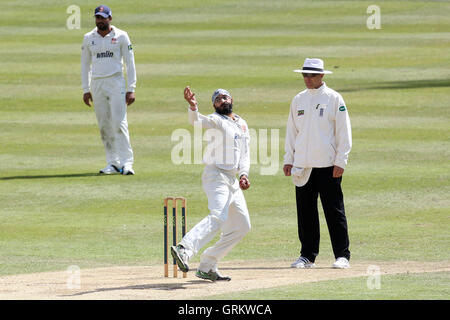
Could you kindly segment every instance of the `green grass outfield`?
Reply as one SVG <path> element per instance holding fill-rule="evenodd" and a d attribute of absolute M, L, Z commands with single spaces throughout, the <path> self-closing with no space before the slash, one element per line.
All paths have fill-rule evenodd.
<path fill-rule="evenodd" d="M 75 265 L 85 268 L 120 265 L 162 264 L 162 199 L 168 195 L 182 195 L 188 198 L 188 228 L 207 214 L 206 198 L 201 187 L 202 165 L 174 165 L 171 160 L 171 133 L 180 127 L 194 132 L 189 125 L 182 89 L 188 84 L 196 92 L 203 114 L 211 111 L 210 95 L 218 87 L 228 88 L 234 96 L 236 112 L 244 117 L 252 129 L 279 129 L 279 171 L 274 175 L 260 175 L 262 165 L 254 164 L 250 171 L 252 187 L 245 193 L 251 216 L 253 229 L 225 260 L 296 259 L 299 250 L 293 184 L 281 172 L 286 120 L 291 99 L 304 88 L 303 81 L 293 70 L 301 66 L 305 57 L 321 57 L 334 73 L 324 78 L 328 85 L 342 94 L 349 109 L 353 131 L 353 147 L 343 181 L 350 236 L 352 257 L 356 261 L 449 261 L 450 165 L 450 54 L 449 1 L 287 1 L 246 0 L 232 1 L 107 1 L 113 12 L 113 24 L 129 33 L 134 46 L 138 79 L 135 102 L 128 111 L 129 128 L 135 155 L 135 176 L 99 176 L 95 173 L 106 164 L 93 110 L 83 105 L 80 75 L 80 49 L 83 35 L 94 27 L 92 12 L 97 3 L 92 1 L 0 1 L 2 12 L 0 29 L 0 275 L 59 270 Z M 333 258 L 325 221 L 321 214 L 322 230 L 321 251 L 317 262 L 331 263 Z M 375 3 L 381 7 L 381 30 L 370 30 L 366 27 L 367 7 Z M 81 30 L 68 30 L 66 7 L 73 4 L 81 6 Z M 423 297 L 448 299 L 448 273 L 439 274 L 447 289 Z M 374 298 L 396 299 L 403 286 L 394 286 L 394 293 L 380 290 Z M 326 291 L 326 285 L 312 283 L 307 286 L 316 292 Z M 357 297 L 358 287 L 352 285 L 347 298 Z M 426 287 L 428 281 L 417 281 L 413 278 L 408 284 Z M 288 290 L 291 299 L 305 298 L 295 290 Z M 335 282 L 344 287 L 351 280 L 339 280 Z M 404 293 L 401 298 L 418 298 Z"/>
<path fill-rule="evenodd" d="M 217 295 L 208 297 L 208 299 L 215 300 L 219 300 L 223 299 L 230 300 L 234 299 L 239 300 L 256 300 L 260 299 L 271 300 L 290 300 L 294 299 L 311 300 L 409 300 L 437 300 L 448 299 L 450 292 L 450 278 L 447 273 L 436 272 L 436 273 L 403 274 L 382 276 L 377 284 L 368 282 L 367 277 L 357 277 L 348 279 L 344 281 L 340 280 L 334 280 L 322 281 L 314 283 L 306 283 L 301 285 L 281 286 L 273 289 L 251 290 L 230 294 Z"/>

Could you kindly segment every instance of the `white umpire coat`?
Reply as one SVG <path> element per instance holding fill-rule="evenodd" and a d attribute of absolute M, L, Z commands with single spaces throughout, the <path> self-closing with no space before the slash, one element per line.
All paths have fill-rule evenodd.
<path fill-rule="evenodd" d="M 350 150 L 352 146 L 351 124 L 346 105 L 342 97 L 339 93 L 328 87 L 324 83 L 319 89 L 306 89 L 295 96 L 292 101 L 288 118 L 285 145 L 284 165 L 289 164 L 299 168 L 319 168 L 332 166 L 336 165 L 342 168 L 346 167 Z"/>

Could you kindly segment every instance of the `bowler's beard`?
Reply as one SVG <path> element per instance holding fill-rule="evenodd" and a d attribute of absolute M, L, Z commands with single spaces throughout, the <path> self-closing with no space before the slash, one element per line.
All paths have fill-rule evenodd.
<path fill-rule="evenodd" d="M 102 31 L 108 30 L 109 26 L 109 25 L 102 22 L 98 23 L 97 24 L 97 28 Z"/>
<path fill-rule="evenodd" d="M 232 109 L 233 105 L 232 103 L 225 102 L 219 107 L 215 108 L 217 113 L 223 115 L 228 115 L 232 113 Z"/>

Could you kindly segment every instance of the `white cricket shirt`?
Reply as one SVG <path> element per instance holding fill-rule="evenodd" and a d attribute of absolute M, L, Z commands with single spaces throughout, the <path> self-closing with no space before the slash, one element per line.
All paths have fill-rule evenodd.
<path fill-rule="evenodd" d="M 250 167 L 250 157 L 249 146 L 250 136 L 248 127 L 246 121 L 237 115 L 235 115 L 235 121 L 230 117 L 216 113 L 205 116 L 199 113 L 197 108 L 194 112 L 188 107 L 189 122 L 193 125 L 200 124 L 202 128 L 213 129 L 209 133 L 210 140 L 205 150 L 205 154 L 203 159 L 206 164 L 212 164 L 220 169 L 239 173 L 239 177 L 244 174 L 248 176 Z"/>
<path fill-rule="evenodd" d="M 112 30 L 104 38 L 99 34 L 96 28 L 84 35 L 81 58 L 81 64 L 82 86 L 84 93 L 90 92 L 90 80 L 95 79 L 108 77 L 117 74 L 123 74 L 123 61 L 126 65 L 127 83 L 127 92 L 134 92 L 136 85 L 136 74 L 134 56 L 131 42 L 128 35 L 125 31 L 119 29 L 112 25 Z"/>

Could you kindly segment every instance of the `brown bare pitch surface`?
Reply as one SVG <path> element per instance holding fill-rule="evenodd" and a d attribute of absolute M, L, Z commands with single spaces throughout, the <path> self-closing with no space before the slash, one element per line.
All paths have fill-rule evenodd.
<path fill-rule="evenodd" d="M 187 278 L 163 278 L 163 266 L 132 266 L 85 269 L 80 270 L 80 278 L 79 289 L 68 271 L 64 271 L 17 275 L 0 277 L 0 299 L 152 299 L 194 299 L 218 294 L 236 292 L 246 290 L 268 288 L 285 285 L 355 277 L 368 276 L 368 267 L 374 265 L 379 267 L 381 275 L 404 273 L 441 272 L 450 272 L 450 261 L 432 262 L 414 262 L 410 261 L 400 262 L 351 262 L 351 268 L 342 270 L 334 269 L 324 264 L 317 264 L 317 268 L 311 269 L 290 269 L 290 261 L 232 261 L 221 263 L 221 272 L 232 277 L 232 282 L 212 282 L 199 279 L 195 277 L 195 269 L 189 272 Z"/>

